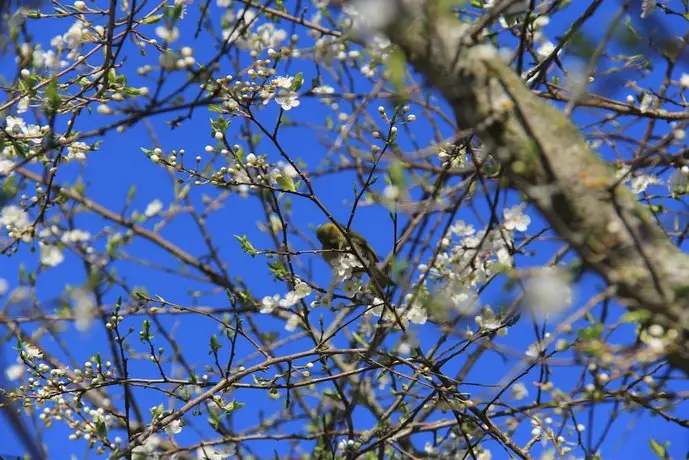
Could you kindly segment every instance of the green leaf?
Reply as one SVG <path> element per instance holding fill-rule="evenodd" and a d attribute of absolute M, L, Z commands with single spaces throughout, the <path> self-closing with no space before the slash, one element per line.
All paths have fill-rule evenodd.
<path fill-rule="evenodd" d="M 145 24 L 155 24 L 159 22 L 162 18 L 163 17 L 162 13 L 157 15 L 153 15 L 145 18 L 140 21 L 140 23 Z"/>
<path fill-rule="evenodd" d="M 280 186 L 285 190 L 291 192 L 296 192 L 296 187 L 294 182 L 291 177 L 285 175 L 281 175 L 277 177 L 277 181 Z"/>
<path fill-rule="evenodd" d="M 164 407 L 162 403 L 157 406 L 151 408 L 150 411 L 153 420 L 155 420 L 161 417 L 164 413 Z"/>
<path fill-rule="evenodd" d="M 210 341 L 211 353 L 216 353 L 222 348 L 222 344 L 220 343 L 219 342 L 215 334 L 214 334 L 210 337 Z"/>
<path fill-rule="evenodd" d="M 107 437 L 107 428 L 105 424 L 105 421 L 101 419 L 97 419 L 95 423 L 96 427 L 96 433 L 99 439 L 106 439 Z"/>
<path fill-rule="evenodd" d="M 169 17 L 175 22 L 179 21 L 184 11 L 185 3 L 181 2 L 173 6 L 166 7 L 165 14 Z"/>
<path fill-rule="evenodd" d="M 256 256 L 258 252 L 254 247 L 248 240 L 248 237 L 245 235 L 239 236 L 241 235 L 233 235 L 240 243 L 242 250 L 246 253 L 253 257 L 255 257 Z"/>
<path fill-rule="evenodd" d="M 213 112 L 220 113 L 226 113 L 227 111 L 222 106 L 216 105 L 209 105 L 208 108 L 208 110 Z"/>
<path fill-rule="evenodd" d="M 625 323 L 642 323 L 650 319 L 651 315 L 648 310 L 636 310 L 634 311 L 628 311 L 622 316 L 621 321 Z"/>
<path fill-rule="evenodd" d="M 667 443 L 664 445 L 655 440 L 654 438 L 649 439 L 649 443 L 651 450 L 655 453 L 658 458 L 665 459 L 669 458 L 667 452 L 667 448 L 666 448 L 669 443 Z"/>
<path fill-rule="evenodd" d="M 396 186 L 399 188 L 403 188 L 405 184 L 404 170 L 405 170 L 403 163 L 398 160 L 394 160 L 390 165 L 388 171 L 390 178 L 391 184 Z"/>
<path fill-rule="evenodd" d="M 271 273 L 272 273 L 276 280 L 284 280 L 288 273 L 288 272 L 284 264 L 281 260 L 276 260 L 269 263 L 269 268 Z"/>
<path fill-rule="evenodd" d="M 220 132 L 224 134 L 228 128 L 230 124 L 229 120 L 225 120 L 222 116 L 220 116 L 214 120 L 212 119 L 210 120 L 211 126 L 212 127 L 214 132 Z"/>
<path fill-rule="evenodd" d="M 245 406 L 245 404 L 237 401 L 235 400 L 230 401 L 230 402 L 223 406 L 223 408 L 226 412 L 228 414 Z"/>
<path fill-rule="evenodd" d="M 45 95 L 48 103 L 44 105 L 44 108 L 47 113 L 55 113 L 60 108 L 61 102 L 60 96 L 58 90 L 57 78 L 53 78 L 47 86 L 45 90 Z"/>
<path fill-rule="evenodd" d="M 603 324 L 598 323 L 586 328 L 578 331 L 578 339 L 585 341 L 590 341 L 599 339 L 602 335 L 603 331 Z"/>
<path fill-rule="evenodd" d="M 298 91 L 303 85 L 304 80 L 303 73 L 299 72 L 294 78 L 292 82 L 291 88 L 291 91 Z"/>
<path fill-rule="evenodd" d="M 133 185 L 130 185 L 127 195 L 127 203 L 131 203 L 133 200 L 135 196 L 137 190 L 136 185 L 132 184 Z"/>
<path fill-rule="evenodd" d="M 153 337 L 150 333 L 150 321 L 146 319 L 144 321 L 142 325 L 142 329 L 139 334 L 141 342 L 144 342 L 152 339 Z"/>
<path fill-rule="evenodd" d="M 222 434 L 222 422 L 223 416 L 214 410 L 209 407 L 209 414 L 208 423 L 213 429 Z"/>
<path fill-rule="evenodd" d="M 406 65 L 406 58 L 403 52 L 399 49 L 395 49 L 386 62 L 387 69 L 390 73 L 390 80 L 397 91 L 401 91 L 404 87 L 404 77 Z"/>

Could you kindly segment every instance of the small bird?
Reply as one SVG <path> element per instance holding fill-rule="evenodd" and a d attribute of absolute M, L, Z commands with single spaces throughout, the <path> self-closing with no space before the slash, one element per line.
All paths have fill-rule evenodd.
<path fill-rule="evenodd" d="M 350 246 L 345 235 L 339 227 L 333 223 L 329 222 L 318 227 L 317 232 L 317 236 L 322 245 L 323 252 L 322 254 L 327 263 L 332 267 L 336 266 L 343 254 L 341 251 L 346 251 L 352 253 L 356 252 L 361 257 L 368 267 L 363 267 L 353 270 L 353 274 L 358 275 L 365 273 L 369 273 L 377 285 L 382 289 L 389 285 L 394 285 L 394 282 L 380 269 L 376 265 L 379 259 L 376 253 L 363 236 L 354 231 L 349 230 L 349 237 L 354 246 L 354 252 Z"/>

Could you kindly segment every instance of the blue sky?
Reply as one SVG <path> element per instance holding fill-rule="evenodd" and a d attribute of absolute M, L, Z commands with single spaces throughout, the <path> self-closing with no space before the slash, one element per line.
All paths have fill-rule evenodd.
<path fill-rule="evenodd" d="M 164 169 L 154 166 L 139 147 L 154 148 L 146 127 L 141 122 L 122 134 L 109 133 L 99 151 L 91 153 L 84 172 L 90 199 L 119 212 L 132 184 L 138 187 L 130 209 L 144 210 L 154 198 L 169 204 L 173 198 L 170 179 Z M 271 248 L 269 237 L 256 229 L 256 222 L 265 218 L 255 199 L 232 197 L 206 221 L 223 260 L 228 262 L 230 274 L 244 279 L 255 297 L 287 292 L 285 286 L 270 281 L 265 259 L 244 254 L 233 236 L 247 234 L 256 248 Z M 648 438 L 671 442 L 670 453 L 677 459 L 689 449 L 686 433 L 675 425 L 644 413 L 623 413 L 612 426 L 602 449 L 603 458 L 652 458 Z M 200 107 L 191 119 L 172 131 L 165 123 L 174 117 L 164 114 L 150 119 L 164 152 L 184 148 L 189 160 L 202 153 L 206 144 L 215 145 L 207 119 L 215 115 Z M 208 285 L 139 266 L 126 260 L 116 263 L 118 273 L 133 286 L 142 286 L 150 293 L 181 304 L 192 304 L 191 291 L 208 289 Z M 208 319 L 187 315 L 182 322 L 167 316 L 160 321 L 175 331 L 173 339 L 198 368 L 213 362 L 208 355 L 209 336 L 220 332 Z M 38 292 L 43 310 L 50 312 L 57 306 L 51 300 L 60 294 L 65 284 L 80 285 L 86 281 L 83 265 L 75 256 L 68 256 L 64 263 L 40 275 Z M 345 221 L 350 213 L 353 175 L 345 173 L 314 181 L 315 192 L 336 218 Z M 381 254 L 391 249 L 392 226 L 386 210 L 378 206 L 360 208 L 352 226 L 366 236 Z M 303 128 L 281 128 L 280 143 L 289 154 L 315 167 L 327 152 L 317 139 L 321 135 Z M 103 326 L 96 323 L 88 333 L 78 333 L 71 324 L 61 337 L 65 346 L 84 362 L 97 350 L 105 357 L 109 354 Z M 260 411 L 270 414 L 285 401 L 274 401 L 256 390 L 237 390 L 231 397 L 246 404 L 232 424 L 237 431 L 258 420 Z M 191 219 L 183 215 L 164 227 L 161 235 L 189 253 L 200 256 L 208 251 Z M 467 383 L 493 384 L 504 378 L 516 361 L 506 363 L 494 354 L 486 354 L 466 379 Z M 70 430 L 58 424 L 46 432 L 44 440 L 54 458 L 86 457 L 85 444 L 66 440 Z M 182 23 L 180 42 L 194 47 L 196 60 L 204 63 L 216 50 L 200 39 L 194 40 L 196 5 L 189 7 L 189 19 Z M 16 255 L 0 263 L 0 277 L 8 280 L 11 289 L 17 286 L 18 265 L 25 264 L 31 270 L 37 266 L 37 259 L 25 244 Z M 293 218 L 312 239 L 316 236 L 306 226 L 318 226 L 326 217 L 308 200 L 293 198 Z M 294 121 L 318 123 L 333 113 L 317 101 L 302 97 L 302 105 L 287 114 Z M 159 247 L 137 239 L 126 251 L 131 256 L 174 267 L 179 265 Z M 533 323 L 524 318 L 497 342 L 521 350 L 534 341 Z M 595 441 L 603 431 L 613 405 L 598 405 L 593 413 L 581 412 L 577 414 Z M 579 307 L 602 286 L 602 280 L 588 273 L 574 289 L 574 308 Z M 596 42 L 619 4 L 608 1 L 585 29 Z M 64 32 L 69 21 L 40 21 L 40 28 L 31 29 L 37 41 L 47 46 L 52 36 Z M 554 367 L 552 381 L 566 390 L 582 377 L 580 368 Z M 551 258 L 556 243 L 537 243 L 534 257 L 517 259 L 522 264 L 537 266 Z M 496 286 L 482 295 L 482 303 L 497 306 L 510 303 L 513 293 Z M 201 433 L 187 427 L 177 438 L 181 445 L 196 442 L 200 436 L 213 436 L 202 418 L 197 421 Z M 285 456 L 285 444 L 264 441 L 248 444 L 261 459 L 272 455 L 273 449 Z M 77 217 L 76 226 L 95 234 L 106 225 L 114 225 L 90 214 Z M 554 17 L 545 32 L 553 41 L 572 20 L 568 14 Z M 300 59 L 289 68 L 291 76 L 302 71 L 307 85 L 316 74 L 315 65 Z M 103 125 L 104 117 L 95 113 L 81 115 L 77 123 L 82 132 Z M 325 263 L 315 256 L 307 256 L 319 282 L 326 286 L 329 274 Z M 435 343 L 438 331 L 428 325 L 417 330 L 422 350 Z M 149 391 L 138 391 L 145 416 L 149 407 L 169 401 Z M 209 186 L 193 187 L 190 197 L 201 208 L 204 194 L 215 197 L 219 192 Z M 157 376 L 153 363 L 135 361 L 130 371 L 139 376 Z M 259 112 L 258 118 L 272 128 L 278 114 L 277 105 L 271 104 Z M 127 68 L 133 68 L 154 58 L 141 56 L 127 44 Z M 68 183 L 79 171 L 80 165 L 70 164 L 59 170 L 57 182 Z M 284 332 L 282 324 L 265 316 L 259 317 L 261 331 Z M 223 291 L 203 296 L 199 305 L 227 305 Z M 135 335 L 141 326 L 141 316 L 124 322 L 135 329 L 130 342 L 139 352 L 146 352 Z M 427 123 L 419 122 L 411 127 L 422 142 L 433 138 Z M 256 153 L 267 154 L 272 162 L 280 159 L 278 151 L 267 142 L 260 143 Z M 153 87 L 155 82 L 128 71 L 129 85 Z M 0 449 L 9 454 L 23 451 L 17 439 L 11 438 Z M 539 366 L 521 379 L 534 395 L 532 382 L 539 379 Z M 282 349 L 283 354 L 305 349 L 310 343 L 302 340 Z M 524 423 L 515 438 L 522 446 L 529 438 L 529 429 Z M 8 57 L 4 58 L 2 74 L 11 78 L 16 71 Z M 533 221 L 528 234 L 535 234 L 545 223 L 531 212 Z M 491 390 L 466 386 L 474 398 L 489 395 Z M 496 442 L 488 443 L 494 458 L 507 458 Z M 373 424 L 367 413 L 353 414 L 364 428 Z M 580 124 L 592 121 L 591 115 L 582 109 L 574 116 Z M 5 344 L 5 363 L 13 363 L 12 339 Z M 371 84 L 356 76 L 356 88 L 361 92 L 369 90 Z M 612 337 L 621 343 L 629 342 L 629 328 Z M 629 90 L 621 88 L 605 94 L 622 100 Z M 241 120 L 235 118 L 228 135 L 238 137 Z M 103 301 L 112 305 L 123 291 L 113 290 Z M 301 430 L 301 420 L 284 426 L 285 433 Z M 457 217 L 478 225 L 471 213 L 460 210 Z M 321 307 L 311 314 L 322 315 L 326 324 L 332 313 Z M 173 88 L 184 78 L 183 74 L 166 81 L 166 87 Z M 451 375 L 462 363 L 461 356 L 445 369 Z M 248 343 L 240 341 L 238 357 L 252 350 Z M 45 340 L 47 348 L 62 356 L 54 340 Z M 662 75 L 650 77 L 644 84 L 656 87 Z M 478 209 L 488 209 L 480 196 L 474 201 Z M 509 204 L 517 203 L 517 197 L 510 193 L 504 197 Z M 375 118 L 377 103 L 372 103 L 367 111 Z M 156 345 L 168 346 L 156 332 Z M 659 123 L 657 132 L 667 130 L 667 124 Z M 682 23 L 669 21 L 669 31 Z M 599 306 L 591 312 L 595 318 L 601 314 Z M 613 303 L 611 316 L 620 312 Z M 150 230 L 156 219 L 143 225 Z M 353 111 L 342 102 L 342 111 Z M 382 178 L 376 186 L 379 191 L 383 188 Z M 306 249 L 305 243 L 294 243 L 299 248 Z M 443 127 L 445 134 L 451 133 L 449 126 Z M 301 445 L 308 452 L 311 443 Z M 102 249 L 104 239 L 95 245 Z M 669 388 L 680 389 L 681 382 Z"/>

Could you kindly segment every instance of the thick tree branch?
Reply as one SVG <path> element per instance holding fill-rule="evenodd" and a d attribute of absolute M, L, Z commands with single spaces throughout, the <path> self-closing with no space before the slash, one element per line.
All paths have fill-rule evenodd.
<path fill-rule="evenodd" d="M 576 249 L 583 262 L 604 277 L 615 288 L 620 301 L 631 308 L 648 310 L 653 316 L 651 322 L 664 326 L 667 353 L 673 365 L 689 374 L 689 307 L 689 256 L 678 250 L 655 223 L 649 210 L 639 203 L 631 191 L 618 183 L 614 170 L 589 148 L 580 132 L 564 114 L 532 93 L 509 67 L 503 63 L 492 46 L 474 43 L 470 28 L 439 8 L 443 2 L 435 0 L 397 0 L 398 14 L 385 31 L 392 42 L 402 49 L 410 62 L 451 105 L 460 128 L 474 128 L 484 144 L 501 162 L 512 186 L 528 197 L 561 236 Z"/>

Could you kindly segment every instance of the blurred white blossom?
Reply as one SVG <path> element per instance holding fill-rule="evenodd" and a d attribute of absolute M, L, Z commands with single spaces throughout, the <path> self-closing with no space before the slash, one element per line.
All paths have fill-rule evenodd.
<path fill-rule="evenodd" d="M 689 73 L 682 73 L 679 82 L 681 87 L 685 89 L 688 88 L 689 88 Z"/>
<path fill-rule="evenodd" d="M 230 445 L 218 446 L 202 446 L 197 449 L 196 454 L 198 460 L 228 460 L 236 454 L 236 444 L 228 444 Z"/>
<path fill-rule="evenodd" d="M 71 296 L 73 303 L 73 310 L 75 318 L 75 326 L 78 331 L 83 332 L 87 331 L 91 327 L 95 314 L 96 302 L 92 295 L 85 289 L 81 288 L 77 288 L 71 292 Z"/>
<path fill-rule="evenodd" d="M 0 157 L 0 176 L 5 176 L 9 175 L 11 170 L 15 165 L 13 161 Z"/>
<path fill-rule="evenodd" d="M 25 366 L 19 363 L 15 363 L 7 367 L 5 371 L 6 378 L 10 381 L 20 380 L 23 376 L 25 371 Z"/>
<path fill-rule="evenodd" d="M 538 270 L 536 273 L 528 277 L 524 284 L 524 301 L 527 306 L 537 313 L 544 314 L 557 314 L 570 306 L 572 301 L 572 292 L 570 286 L 558 269 L 550 267 Z"/>
<path fill-rule="evenodd" d="M 176 41 L 179 37 L 179 29 L 175 26 L 162 25 L 157 27 L 156 27 L 155 31 L 157 36 L 163 40 L 168 43 L 172 43 Z"/>
<path fill-rule="evenodd" d="M 154 200 L 148 204 L 144 212 L 144 215 L 149 218 L 154 216 L 158 214 L 162 209 L 163 208 L 163 204 L 161 200 L 157 199 Z"/>
<path fill-rule="evenodd" d="M 651 16 L 654 12 L 656 8 L 656 0 L 642 0 L 641 13 L 641 18 L 645 18 Z"/>
<path fill-rule="evenodd" d="M 356 34 L 369 39 L 371 35 L 381 31 L 396 19 L 397 11 L 397 6 L 394 0 L 356 0 L 343 7 L 343 11 L 348 15 L 352 22 L 352 26 Z"/>
<path fill-rule="evenodd" d="M 61 237 L 61 241 L 65 243 L 80 243 L 88 241 L 91 237 L 89 232 L 78 229 L 68 231 L 64 232 Z"/>
<path fill-rule="evenodd" d="M 529 393 L 526 385 L 520 382 L 518 382 L 511 386 L 511 397 L 518 401 L 525 399 Z"/>
<path fill-rule="evenodd" d="M 0 210 L 0 223 L 11 231 L 15 231 L 22 234 L 30 228 L 30 223 L 28 215 L 23 209 L 15 205 L 9 205 Z"/>
<path fill-rule="evenodd" d="M 427 323 L 428 315 L 426 310 L 419 302 L 414 302 L 411 307 L 407 312 L 406 318 L 412 323 L 420 325 Z"/>

